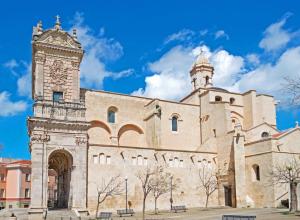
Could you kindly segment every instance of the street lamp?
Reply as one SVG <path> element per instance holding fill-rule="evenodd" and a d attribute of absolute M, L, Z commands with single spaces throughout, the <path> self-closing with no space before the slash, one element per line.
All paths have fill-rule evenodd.
<path fill-rule="evenodd" d="M 128 206 L 127 202 L 128 204 L 127 199 L 127 183 L 128 179 L 126 175 L 125 179 L 125 183 L 126 193 L 126 214 L 127 212 Z"/>
<path fill-rule="evenodd" d="M 170 201 L 171 211 L 172 209 L 173 198 L 172 195 L 172 182 L 173 176 L 171 176 L 170 179 Z"/>

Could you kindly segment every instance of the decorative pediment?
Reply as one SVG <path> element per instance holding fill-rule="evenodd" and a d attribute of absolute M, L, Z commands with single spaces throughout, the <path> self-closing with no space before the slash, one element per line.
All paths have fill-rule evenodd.
<path fill-rule="evenodd" d="M 73 49 L 81 49 L 81 47 L 80 43 L 74 40 L 67 32 L 59 30 L 49 30 L 37 37 L 39 38 L 35 39 L 36 44 L 37 43 L 42 43 L 51 45 L 55 46 L 72 48 Z"/>

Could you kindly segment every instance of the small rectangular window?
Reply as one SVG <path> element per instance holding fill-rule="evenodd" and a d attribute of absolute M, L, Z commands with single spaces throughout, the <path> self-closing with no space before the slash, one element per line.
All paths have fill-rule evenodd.
<path fill-rule="evenodd" d="M 132 157 L 132 165 L 136 166 L 135 165 L 137 164 L 137 160 L 136 157 Z"/>
<path fill-rule="evenodd" d="M 106 159 L 106 164 L 111 164 L 111 156 L 107 156 Z"/>
<path fill-rule="evenodd" d="M 98 155 L 93 155 L 93 162 L 94 164 L 98 164 Z"/>
<path fill-rule="evenodd" d="M 99 156 L 99 160 L 100 164 L 105 164 L 106 163 L 106 159 L 104 153 L 101 153 Z"/>
<path fill-rule="evenodd" d="M 26 188 L 25 191 L 25 198 L 30 198 L 30 189 Z"/>
<path fill-rule="evenodd" d="M 4 189 L 0 189 L 0 198 L 4 198 L 5 196 L 5 190 Z"/>
<path fill-rule="evenodd" d="M 58 102 L 63 101 L 63 92 L 58 92 L 54 91 L 53 94 L 53 100 L 54 102 Z"/>
<path fill-rule="evenodd" d="M 169 166 L 172 167 L 173 167 L 173 159 L 169 159 Z"/>
<path fill-rule="evenodd" d="M 144 166 L 147 166 L 148 164 L 148 158 L 146 156 L 144 159 Z"/>
<path fill-rule="evenodd" d="M 26 174 L 25 176 L 25 180 L 28 182 L 30 182 L 30 174 Z"/>
<path fill-rule="evenodd" d="M 180 162 L 179 166 L 182 168 L 184 166 L 183 161 L 184 160 L 180 160 Z"/>
<path fill-rule="evenodd" d="M 0 177 L 0 181 L 4 182 L 5 180 L 5 174 L 1 174 Z"/>

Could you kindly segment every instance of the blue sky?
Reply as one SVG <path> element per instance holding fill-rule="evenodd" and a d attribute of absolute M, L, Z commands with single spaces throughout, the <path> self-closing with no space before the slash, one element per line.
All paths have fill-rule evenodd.
<path fill-rule="evenodd" d="M 11 0 L 2 3 L 0 11 L 0 142 L 5 147 L 0 156 L 6 157 L 29 158 L 26 119 L 31 113 L 30 88 L 31 42 L 32 26 L 42 19 L 44 29 L 54 27 L 55 15 L 60 14 L 63 29 L 70 30 L 76 26 L 81 41 L 86 51 L 85 58 L 81 67 L 81 87 L 100 89 L 117 92 L 178 100 L 190 91 L 189 68 L 200 50 L 204 50 L 215 67 L 215 85 L 234 91 L 244 92 L 249 89 L 255 89 L 260 92 L 274 95 L 281 103 L 278 108 L 277 122 L 280 130 L 295 126 L 295 121 L 300 119 L 299 108 L 287 105 L 289 97 L 284 92 L 284 76 L 300 77 L 300 2 L 292 0 L 278 1 L 181 1 L 177 0 L 167 1 L 115 1 L 50 1 L 44 5 L 39 1 L 17 1 Z"/>

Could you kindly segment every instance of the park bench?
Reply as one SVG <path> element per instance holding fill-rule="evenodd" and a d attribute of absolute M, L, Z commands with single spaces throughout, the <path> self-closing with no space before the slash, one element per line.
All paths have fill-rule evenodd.
<path fill-rule="evenodd" d="M 176 213 L 179 211 L 184 211 L 185 213 L 187 209 L 185 205 L 182 205 L 178 206 L 172 206 L 171 211 L 174 211 Z"/>
<path fill-rule="evenodd" d="M 100 212 L 100 214 L 97 218 L 97 219 L 104 220 L 111 220 L 112 218 L 112 213 L 110 212 Z"/>
<path fill-rule="evenodd" d="M 128 215 L 133 216 L 134 214 L 134 213 L 133 209 L 125 209 L 121 210 L 117 210 L 117 214 L 121 217 L 124 215 Z"/>
<path fill-rule="evenodd" d="M 255 220 L 256 218 L 256 216 L 249 216 L 233 215 L 223 215 L 222 218 L 222 220 Z"/>

